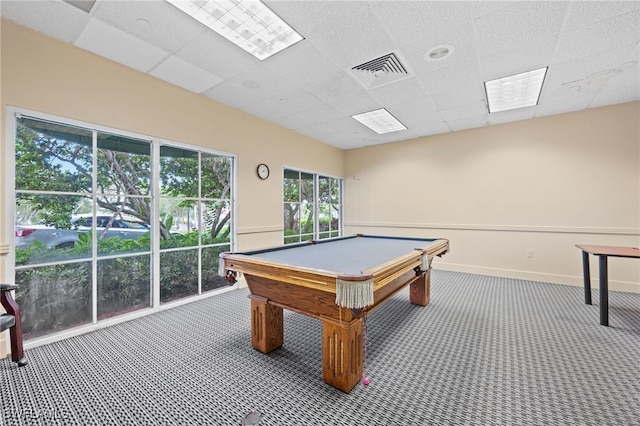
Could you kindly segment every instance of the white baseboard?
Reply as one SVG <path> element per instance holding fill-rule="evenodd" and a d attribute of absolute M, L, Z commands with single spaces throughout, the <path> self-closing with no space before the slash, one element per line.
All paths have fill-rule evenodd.
<path fill-rule="evenodd" d="M 466 265 L 439 262 L 434 268 L 443 270 L 466 273 L 517 279 L 550 283 L 583 287 L 584 283 L 582 276 L 572 276 L 515 270 Z M 640 293 L 640 284 L 632 282 L 618 281 L 609 279 L 609 290 L 616 291 L 636 293 Z M 591 286 L 593 290 L 599 288 L 599 280 L 597 276 L 591 276 Z"/>

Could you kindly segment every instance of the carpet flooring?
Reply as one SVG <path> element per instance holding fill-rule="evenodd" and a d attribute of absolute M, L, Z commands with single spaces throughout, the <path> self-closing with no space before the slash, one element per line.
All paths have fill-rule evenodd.
<path fill-rule="evenodd" d="M 369 342 L 365 372 L 372 380 L 369 386 L 358 385 L 347 395 L 322 381 L 322 324 L 317 320 L 285 310 L 285 344 L 267 356 L 253 349 L 250 342 L 250 306 L 247 289 L 240 289 L 76 337 L 27 350 L 28 367 L 19 368 L 6 359 L 0 360 L 0 426 L 29 425 L 235 425 L 256 423 L 266 425 L 640 425 L 640 294 L 610 292 L 610 327 L 600 326 L 598 294 L 594 291 L 594 305 L 584 305 L 582 288 L 434 270 L 432 274 L 431 303 L 426 308 L 409 304 L 406 288 L 367 318 Z"/>

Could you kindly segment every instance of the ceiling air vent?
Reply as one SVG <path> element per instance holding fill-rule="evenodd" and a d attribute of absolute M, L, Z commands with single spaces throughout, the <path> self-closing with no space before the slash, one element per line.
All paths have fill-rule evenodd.
<path fill-rule="evenodd" d="M 395 82 L 409 77 L 410 76 L 406 69 L 400 62 L 393 52 L 379 58 L 372 60 L 360 65 L 353 67 L 352 71 L 357 80 L 367 89 L 371 89 Z"/>

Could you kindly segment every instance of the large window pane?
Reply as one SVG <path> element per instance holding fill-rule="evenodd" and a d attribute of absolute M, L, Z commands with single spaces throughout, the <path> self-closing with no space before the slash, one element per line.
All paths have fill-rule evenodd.
<path fill-rule="evenodd" d="M 15 197 L 16 203 L 15 243 L 16 257 L 16 265 L 35 264 L 77 259 L 91 256 L 91 237 L 90 228 L 82 227 L 74 221 L 76 212 L 90 209 L 90 200 L 83 196 L 66 195 L 53 193 L 38 194 L 32 193 L 17 193 Z"/>
<path fill-rule="evenodd" d="M 101 196 L 105 194 L 142 195 L 149 195 L 150 191 L 151 161 L 150 154 L 151 147 L 150 142 L 103 133 L 98 133 L 98 157 L 98 192 Z M 117 204 L 111 204 L 109 200 L 102 200 L 101 207 L 113 211 L 123 207 Z M 143 216 L 146 212 L 124 211 L 126 213 Z M 146 217 L 140 218 L 149 220 L 148 211 Z"/>
<path fill-rule="evenodd" d="M 321 204 L 318 206 L 319 218 L 319 233 L 330 232 L 332 218 L 331 215 L 330 206 L 327 204 Z"/>
<path fill-rule="evenodd" d="M 314 175 L 307 173 L 301 173 L 300 176 L 300 202 L 314 203 L 315 198 L 314 193 Z"/>
<path fill-rule="evenodd" d="M 222 157 L 204 153 L 203 152 L 201 162 L 201 183 L 202 181 L 201 197 L 205 198 L 226 199 L 230 199 L 231 179 L 231 159 L 227 157 Z"/>
<path fill-rule="evenodd" d="M 92 132 L 85 129 L 23 117 L 17 119 L 15 147 L 16 190 L 79 192 L 90 192 L 92 187 Z"/>
<path fill-rule="evenodd" d="M 150 223 L 152 210 L 150 193 L 151 161 L 151 144 L 147 141 L 98 132 L 97 136 L 98 142 L 98 153 L 97 160 L 98 168 L 97 179 L 98 185 L 96 203 L 101 212 L 111 213 L 115 219 L 128 220 L 132 223 L 138 223 L 148 227 Z M 128 235 L 124 225 L 117 234 L 122 240 L 137 239 L 137 234 L 129 233 Z M 99 230 L 98 240 L 103 241 L 107 235 L 104 230 Z"/>
<path fill-rule="evenodd" d="M 176 198 L 165 198 L 160 198 L 160 245 L 162 249 L 196 246 L 199 244 L 198 225 L 198 211 L 195 206 L 195 200 L 175 197 Z"/>
<path fill-rule="evenodd" d="M 98 212 L 96 216 L 90 215 L 82 215 L 75 219 L 75 223 L 80 225 L 80 229 L 94 230 L 97 240 L 98 255 L 112 255 L 118 253 L 130 253 L 135 252 L 150 251 L 151 241 L 151 230 L 148 222 L 132 215 L 127 215 L 119 212 L 105 210 Z M 128 197 L 118 197 L 119 201 L 123 205 L 136 205 L 139 203 L 148 204 L 149 200 L 143 200 L 139 198 L 132 200 Z M 105 197 L 109 199 L 113 199 L 113 197 Z"/>
<path fill-rule="evenodd" d="M 168 302 L 185 297 L 198 294 L 198 249 L 191 249 L 168 252 L 164 252 L 160 254 L 160 299 L 162 303 Z"/>
<path fill-rule="evenodd" d="M 133 311 L 146 308 L 151 305 L 150 288 L 151 290 L 150 269 L 150 255 L 114 258 L 101 260 L 97 264 L 98 320 Z"/>
<path fill-rule="evenodd" d="M 199 154 L 197 151 L 168 146 L 161 146 L 160 151 L 160 194 L 164 196 L 175 196 L 196 198 L 198 195 L 198 161 Z"/>
<path fill-rule="evenodd" d="M 290 170 L 285 170 L 284 173 L 283 186 L 283 190 L 284 202 L 294 203 L 298 203 L 300 200 L 300 173 L 296 171 Z"/>
<path fill-rule="evenodd" d="M 314 208 L 312 204 L 306 203 L 301 203 L 300 208 L 299 221 L 300 219 L 300 231 L 301 235 L 311 235 L 312 239 L 314 234 L 315 229 L 314 214 Z"/>
<path fill-rule="evenodd" d="M 289 203 L 285 202 L 283 206 L 284 220 L 284 231 L 285 243 L 290 243 L 299 242 L 300 240 L 299 234 L 300 234 L 299 220 L 300 214 L 300 203 Z"/>
<path fill-rule="evenodd" d="M 219 256 L 221 253 L 230 251 L 230 245 L 219 245 L 221 246 L 207 247 L 202 249 L 202 292 L 205 292 L 228 286 L 230 283 L 225 278 L 218 275 Z"/>
<path fill-rule="evenodd" d="M 319 238 L 327 238 L 340 236 L 340 220 L 341 212 L 340 197 L 341 183 L 339 179 L 320 176 L 318 180 L 319 182 L 319 203 L 318 207 L 319 231 Z"/>
<path fill-rule="evenodd" d="M 29 339 L 85 324 L 92 323 L 91 262 L 81 262 L 21 269 L 16 271 L 16 280 L 20 285 L 16 292 L 16 301 L 21 309 L 23 339 Z"/>
<path fill-rule="evenodd" d="M 209 201 L 202 204 L 202 221 L 200 229 L 202 230 L 202 244 L 210 244 L 229 243 L 231 239 L 231 210 L 229 202 L 225 201 Z"/>

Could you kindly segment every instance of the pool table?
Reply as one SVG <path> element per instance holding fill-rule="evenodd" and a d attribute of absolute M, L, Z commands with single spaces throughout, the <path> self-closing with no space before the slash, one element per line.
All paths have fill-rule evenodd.
<path fill-rule="evenodd" d="M 430 302 L 430 268 L 433 257 L 443 255 L 449 251 L 449 240 L 363 235 L 356 235 L 287 245 L 274 248 L 241 253 L 221 253 L 220 258 L 220 273 L 234 283 L 239 272 L 244 275 L 250 292 L 251 306 L 251 340 L 253 347 L 266 354 L 280 347 L 284 341 L 283 308 L 319 319 L 323 324 L 323 375 L 326 382 L 344 392 L 350 392 L 362 377 L 363 363 L 362 333 L 364 316 L 374 310 L 405 286 L 410 285 L 410 302 L 424 307 Z"/>

